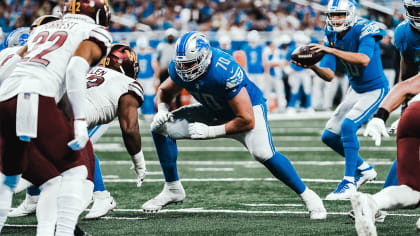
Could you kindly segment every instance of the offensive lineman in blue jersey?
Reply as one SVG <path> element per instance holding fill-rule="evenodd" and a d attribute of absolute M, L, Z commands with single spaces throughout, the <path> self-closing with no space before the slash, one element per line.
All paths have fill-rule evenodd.
<path fill-rule="evenodd" d="M 405 208 L 417 208 L 420 201 L 420 188 L 417 183 L 419 178 L 418 149 L 420 141 L 419 130 L 417 125 L 420 115 L 418 112 L 420 105 L 420 23 L 420 0 L 404 0 L 404 4 L 408 20 L 400 24 L 395 30 L 394 38 L 395 44 L 401 55 L 400 68 L 400 78 L 403 82 L 398 83 L 390 92 L 383 101 L 374 117 L 367 125 L 364 135 L 370 136 L 375 140 L 375 144 L 379 146 L 381 142 L 381 135 L 388 137 L 385 123 L 390 113 L 401 105 L 408 98 L 414 95 L 417 95 L 410 100 L 410 104 L 403 112 L 398 126 L 397 139 L 397 159 L 392 166 L 389 174 L 382 190 L 374 195 L 360 194 L 355 195 L 352 199 L 352 203 L 356 220 L 356 229 L 359 234 L 377 233 L 373 220 L 368 217 L 374 214 L 377 222 L 380 210 L 389 210 Z M 420 219 L 417 220 L 416 227 L 420 231 Z M 362 227 L 359 225 L 367 225 L 370 227 Z M 359 214 L 363 210 L 363 214 Z"/>
<path fill-rule="evenodd" d="M 375 178 L 377 174 L 374 169 L 359 156 L 359 143 L 356 132 L 364 123 L 368 121 L 388 92 L 388 83 L 381 64 L 379 42 L 384 34 L 374 22 L 356 18 L 356 3 L 352 0 L 331 0 L 328 5 L 327 20 L 327 25 L 325 29 L 325 40 L 324 45 L 316 44 L 311 45 L 313 50 L 322 51 L 326 53 L 319 66 L 315 65 L 309 67 L 323 79 L 330 82 L 334 77 L 337 58 L 345 65 L 351 87 L 346 94 L 345 98 L 327 123 L 322 138 L 323 142 L 345 158 L 345 171 L 344 178 L 335 191 L 326 196 L 326 200 L 340 200 L 349 199 L 360 185 Z"/>
<path fill-rule="evenodd" d="M 190 32 L 183 35 L 177 42 L 176 55 L 169 67 L 170 78 L 165 81 L 159 88 L 157 95 L 158 111 L 151 125 L 152 133 L 157 152 L 165 178 L 165 184 L 162 192 L 154 198 L 143 204 L 142 208 L 147 212 L 157 211 L 167 204 L 183 201 L 185 197 L 185 193 L 178 176 L 176 163 L 177 153 L 176 139 L 210 139 L 220 137 L 232 138 L 237 140 L 247 147 L 253 157 L 264 165 L 273 175 L 299 194 L 310 213 L 310 219 L 326 219 L 326 211 L 319 196 L 304 184 L 287 158 L 275 151 L 267 121 L 265 100 L 260 90 L 248 78 L 246 74 L 231 56 L 218 49 L 212 48 L 204 34 L 197 32 Z M 184 87 L 200 104 L 181 107 L 173 112 L 169 112 L 169 103 Z"/>

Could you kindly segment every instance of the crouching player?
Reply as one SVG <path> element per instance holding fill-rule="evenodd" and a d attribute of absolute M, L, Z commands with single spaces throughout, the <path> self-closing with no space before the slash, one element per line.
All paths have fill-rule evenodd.
<path fill-rule="evenodd" d="M 275 177 L 283 182 L 299 195 L 309 211 L 311 219 L 325 219 L 327 215 L 321 198 L 304 184 L 287 158 L 275 151 L 267 119 L 267 110 L 262 93 L 248 78 L 246 73 L 235 61 L 233 57 L 216 48 L 211 48 L 208 39 L 201 32 L 188 32 L 178 39 L 176 46 L 176 55 L 169 68 L 170 79 L 166 80 L 159 88 L 157 95 L 158 111 L 151 125 L 152 133 L 157 152 L 165 178 L 165 184 L 162 192 L 154 198 L 143 204 L 142 208 L 147 212 L 157 211 L 167 204 L 183 201 L 185 197 L 185 192 L 178 176 L 176 161 L 177 153 L 176 139 L 211 139 L 221 137 L 236 139 L 248 149 L 253 157 L 264 165 Z M 172 100 L 184 88 L 201 104 L 182 107 L 173 112 L 169 112 L 169 105 Z"/>
<path fill-rule="evenodd" d="M 376 230 L 372 216 L 375 216 L 379 210 L 388 210 L 419 207 L 420 198 L 420 187 L 419 180 L 420 166 L 418 160 L 419 156 L 420 136 L 420 127 L 417 122 L 420 117 L 420 75 L 418 74 L 420 66 L 420 46 L 419 41 L 420 21 L 418 17 L 420 14 L 420 3 L 417 1 L 405 0 L 404 3 L 408 20 L 400 24 L 395 31 L 395 44 L 401 55 L 401 69 L 400 76 L 403 81 L 397 84 L 386 97 L 375 116 L 368 124 L 365 133 L 373 138 L 378 146 L 380 144 L 381 136 L 388 136 L 385 123 L 390 113 L 401 105 L 407 97 L 416 95 L 410 102 L 408 106 L 402 114 L 397 130 L 397 160 L 392 167 L 387 179 L 387 186 L 382 190 L 374 195 L 359 193 L 352 198 L 352 204 L 355 215 L 356 223 L 356 229 L 359 235 L 370 233 L 372 235 L 376 235 Z M 416 224 L 417 229 L 420 230 L 420 218 Z M 393 186 L 395 181 L 399 185 Z"/>
<path fill-rule="evenodd" d="M 139 68 L 136 54 L 132 49 L 125 45 L 119 44 L 114 44 L 109 54 L 102 62 L 102 66 L 95 67 L 86 75 L 87 85 L 87 102 L 86 117 L 89 129 L 89 137 L 94 144 L 106 130 L 111 121 L 118 117 L 125 145 L 128 152 L 131 155 L 133 163 L 133 168 L 138 177 L 137 186 L 140 187 L 146 172 L 143 152 L 141 150 L 141 138 L 139 130 L 137 108 L 140 107 L 143 101 L 143 90 L 140 84 L 136 80 Z M 91 210 L 85 217 L 85 219 L 94 219 L 99 218 L 105 215 L 117 205 L 108 191 L 106 191 L 102 178 L 98 160 L 95 155 L 94 171 L 93 174 L 94 187 L 93 192 L 94 203 Z M 36 212 L 39 192 L 38 187 L 30 187 L 25 199 L 23 203 L 13 211 L 9 213 L 9 217 L 15 217 L 27 215 Z M 24 172 L 23 179 L 32 180 Z M 62 109 L 67 111 L 68 107 L 64 105 Z M 23 188 L 18 186 L 17 192 Z M 60 104 L 67 104 L 65 101 Z"/>

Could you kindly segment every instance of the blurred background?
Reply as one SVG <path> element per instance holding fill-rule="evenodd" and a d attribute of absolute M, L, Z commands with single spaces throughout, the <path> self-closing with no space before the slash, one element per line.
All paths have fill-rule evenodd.
<path fill-rule="evenodd" d="M 348 86 L 344 68 L 338 64 L 337 79 L 330 83 L 324 82 L 309 70 L 304 70 L 288 63 L 291 53 L 297 46 L 310 43 L 322 43 L 327 0 L 184 0 L 154 0 L 150 1 L 136 0 L 114 0 L 109 2 L 112 7 L 112 23 L 109 28 L 115 42 L 126 42 L 138 52 L 141 71 L 139 78 L 146 90 L 147 99 L 143 113 L 151 116 L 154 112 L 153 98 L 156 87 L 167 78 L 167 66 L 174 53 L 175 40 L 184 32 L 195 30 L 205 32 L 214 47 L 218 47 L 235 57 L 248 73 L 251 79 L 263 90 L 271 112 L 291 114 L 298 112 L 328 111 L 338 104 Z M 375 1 L 359 0 L 358 16 L 378 22 L 382 30 L 386 31 L 386 36 L 381 42 L 383 67 L 391 86 L 395 84 L 399 69 L 399 56 L 392 44 L 393 30 L 400 22 L 404 21 L 404 8 L 401 0 L 383 0 Z M 65 2 L 64 0 L 0 0 L 0 34 L 2 38 L 15 28 L 31 25 L 32 21 L 40 15 L 51 14 L 59 14 Z M 194 102 L 186 92 L 174 102 L 177 106 Z"/>

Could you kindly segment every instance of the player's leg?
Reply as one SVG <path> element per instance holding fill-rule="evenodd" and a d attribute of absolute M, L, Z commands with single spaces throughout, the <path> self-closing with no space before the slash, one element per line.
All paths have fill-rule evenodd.
<path fill-rule="evenodd" d="M 23 202 L 17 207 L 8 213 L 8 217 L 18 217 L 25 216 L 36 213 L 37 204 L 39 199 L 40 192 L 39 187 L 35 186 L 30 186 L 32 187 L 27 188 L 25 198 Z M 23 180 L 25 179 L 21 178 L 18 185 L 18 187 Z M 14 192 L 17 193 L 17 191 Z"/>
<path fill-rule="evenodd" d="M 253 157 L 260 162 L 278 179 L 288 186 L 300 196 L 306 205 L 310 213 L 310 219 L 326 219 L 326 211 L 321 200 L 318 195 L 311 190 L 305 185 L 288 159 L 280 153 L 275 151 L 270 130 L 268 125 L 266 109 L 265 105 L 253 106 L 255 121 L 255 126 L 251 131 L 241 134 L 236 135 L 237 139 L 247 147 Z"/>
<path fill-rule="evenodd" d="M 311 93 L 312 95 L 312 80 L 311 76 L 308 72 L 308 71 L 305 70 L 301 72 L 302 74 L 302 83 L 303 91 L 305 98 L 305 103 L 303 107 L 308 111 L 314 110 L 312 108 L 312 98 Z"/>
<path fill-rule="evenodd" d="M 285 91 L 284 80 L 281 78 L 274 78 L 274 84 L 276 93 L 277 103 L 277 111 L 282 112 L 284 112 L 286 108 L 287 104 L 286 96 L 285 95 Z"/>
<path fill-rule="evenodd" d="M 142 106 L 141 107 L 141 112 L 143 115 L 146 121 L 151 121 L 153 118 L 153 114 L 155 114 L 155 106 L 154 101 L 155 93 L 154 80 L 151 76 L 150 78 L 144 78 L 138 79 L 144 90 L 144 101 Z"/>
<path fill-rule="evenodd" d="M 0 117 L 0 149 L 1 167 L 2 169 L 0 175 L 0 233 L 7 218 L 7 215 L 10 209 L 13 196 L 13 192 L 19 180 L 23 168 L 22 164 L 26 150 L 25 149 L 28 143 L 20 141 L 16 136 L 16 109 L 17 97 L 0 103 L 0 109 L 2 113 Z"/>
<path fill-rule="evenodd" d="M 80 214 L 83 210 L 83 200 L 84 182 L 87 176 L 87 169 L 84 163 L 83 156 L 81 151 L 72 151 L 66 144 L 73 139 L 73 128 L 56 105 L 54 98 L 39 96 L 38 138 L 34 142 L 41 153 L 51 161 L 61 173 L 62 177 L 57 200 L 58 204 L 57 227 L 56 235 L 63 235 L 72 234 Z"/>
<path fill-rule="evenodd" d="M 294 113 L 296 110 L 296 105 L 297 101 L 299 98 L 299 92 L 301 84 L 301 78 L 297 73 L 295 70 L 289 77 L 288 81 L 290 88 L 290 96 L 287 111 L 289 113 Z"/>
<path fill-rule="evenodd" d="M 397 170 L 397 160 L 395 160 L 392 165 L 390 169 L 387 177 L 383 186 L 383 188 L 389 187 L 390 186 L 394 186 L 398 185 Z"/>

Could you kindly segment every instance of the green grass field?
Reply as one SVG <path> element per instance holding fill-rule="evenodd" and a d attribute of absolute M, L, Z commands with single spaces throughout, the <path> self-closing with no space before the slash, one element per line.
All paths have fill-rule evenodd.
<path fill-rule="evenodd" d="M 80 220 L 80 226 L 92 235 L 257 235 L 356 235 L 353 222 L 346 216 L 351 207 L 350 201 L 323 201 L 329 213 L 327 221 L 311 221 L 302 203 L 296 194 L 272 176 L 262 165 L 255 161 L 239 143 L 226 139 L 203 141 L 178 141 L 179 153 L 179 171 L 187 196 L 183 204 L 170 205 L 158 214 L 145 214 L 139 209 L 142 204 L 159 193 L 163 185 L 163 178 L 147 124 L 142 121 L 141 127 L 143 148 L 146 157 L 148 173 L 146 181 L 141 188 L 136 188 L 134 172 L 129 170 L 130 159 L 124 148 L 118 125 L 111 127 L 95 147 L 97 156 L 100 160 L 106 186 L 117 202 L 117 208 L 103 219 L 91 221 Z M 276 148 L 291 160 L 299 174 L 309 186 L 323 198 L 335 189 L 344 172 L 344 159 L 328 149 L 320 140 L 320 135 L 327 119 L 311 119 L 309 120 L 282 120 L 270 121 L 273 138 Z M 380 190 L 393 160 L 396 156 L 395 136 L 382 142 L 382 147 L 375 147 L 373 141 L 360 135 L 361 157 L 374 164 L 379 176 L 375 182 L 366 184 L 359 189 L 363 192 L 375 193 Z M 415 224 L 420 215 L 418 210 L 403 210 L 391 212 L 384 223 L 377 224 L 378 235 L 416 235 Z M 7 235 L 35 235 L 36 218 L 33 216 L 18 218 L 9 218 L 2 234 Z M 17 206 L 25 195 L 21 193 L 14 198 L 13 206 Z"/>

